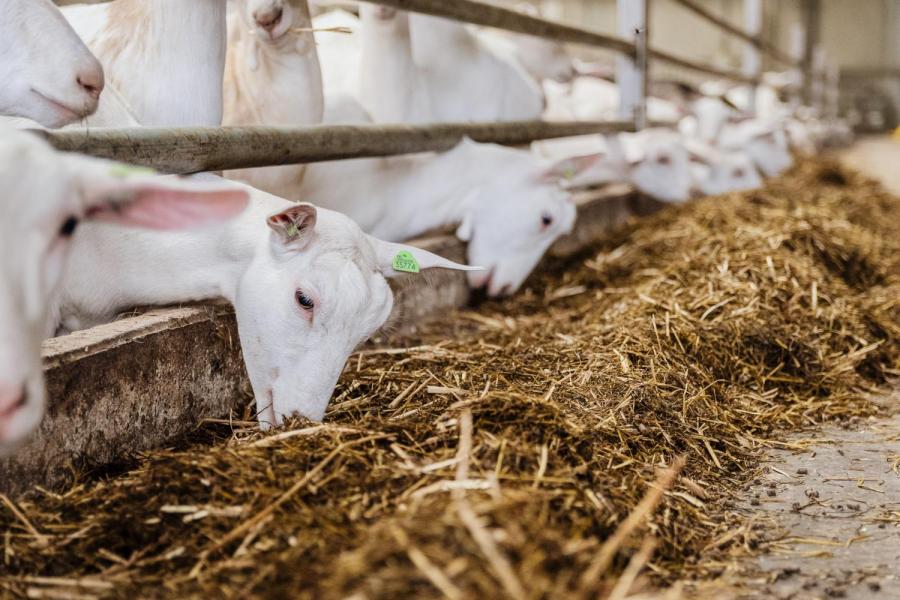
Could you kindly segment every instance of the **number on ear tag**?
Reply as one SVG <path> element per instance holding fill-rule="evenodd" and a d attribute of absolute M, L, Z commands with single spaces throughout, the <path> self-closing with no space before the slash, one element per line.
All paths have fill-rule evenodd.
<path fill-rule="evenodd" d="M 399 272 L 416 273 L 420 273 L 420 268 L 418 263 L 414 256 L 408 251 L 399 251 L 399 253 L 394 257 L 392 265 L 394 270 Z"/>

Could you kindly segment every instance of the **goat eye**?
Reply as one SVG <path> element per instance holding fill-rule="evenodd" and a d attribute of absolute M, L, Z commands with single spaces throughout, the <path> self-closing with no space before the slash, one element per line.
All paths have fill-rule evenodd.
<path fill-rule="evenodd" d="M 296 300 L 299 306 L 303 309 L 308 311 L 314 309 L 315 305 L 314 301 L 302 291 L 298 290 L 295 295 Z"/>
<path fill-rule="evenodd" d="M 549 227 L 553 222 L 554 221 L 553 216 L 548 213 L 543 213 L 541 217 L 541 221 L 543 226 L 545 227 Z"/>
<path fill-rule="evenodd" d="M 733 176 L 736 178 L 743 178 L 745 174 L 743 170 L 742 169 L 738 169 L 733 172 Z"/>
<path fill-rule="evenodd" d="M 79 221 L 76 217 L 70 215 L 64 222 L 59 231 L 59 236 L 66 238 L 71 237 L 74 233 L 78 225 Z"/>

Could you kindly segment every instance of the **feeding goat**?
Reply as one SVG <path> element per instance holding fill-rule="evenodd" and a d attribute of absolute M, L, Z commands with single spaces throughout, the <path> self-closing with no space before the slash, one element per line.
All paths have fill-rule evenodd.
<path fill-rule="evenodd" d="M 95 113 L 104 84 L 104 74 L 100 64 L 65 20 L 50 0 L 0 0 L 0 82 L 0 114 L 30 119 L 46 127 L 57 128 Z"/>
<path fill-rule="evenodd" d="M 784 130 L 775 123 L 766 122 L 761 119 L 751 119 L 734 124 L 730 124 L 724 127 L 719 137 L 718 144 L 721 148 L 734 151 L 742 151 L 750 156 L 763 175 L 770 177 L 777 176 L 792 166 L 793 161 Z"/>
<path fill-rule="evenodd" d="M 230 184 L 251 194 L 249 209 L 224 227 L 188 234 L 145 231 L 127 232 L 119 227 L 101 224 L 89 225 L 73 246 L 70 269 L 60 291 L 59 316 L 65 329 L 77 329 L 110 320 L 120 311 L 139 305 L 161 305 L 225 297 L 235 308 L 243 353 L 257 403 L 258 418 L 262 427 L 280 424 L 293 413 L 321 421 L 339 375 L 352 351 L 384 324 L 392 311 L 393 297 L 385 277 L 432 268 L 475 270 L 413 247 L 385 242 L 365 234 L 346 216 L 307 204 L 294 203 L 236 183 Z"/>
<path fill-rule="evenodd" d="M 45 143 L 30 134 L 4 128 L 0 132 L 0 180 L 4 188 L 0 201 L 0 452 L 7 451 L 24 440 L 37 426 L 43 414 L 44 391 L 40 357 L 40 343 L 48 333 L 50 306 L 66 265 L 72 238 L 79 220 L 102 221 L 163 229 L 194 227 L 232 217 L 246 206 L 247 192 L 232 188 L 150 176 L 118 164 L 71 154 L 57 153 Z M 92 264 L 85 271 L 95 272 Z"/>
<path fill-rule="evenodd" d="M 372 234 L 385 239 L 402 240 L 442 227 L 456 226 L 457 237 L 468 243 L 468 261 L 488 268 L 486 273 L 470 273 L 469 280 L 473 288 L 486 287 L 490 296 L 508 295 L 519 288 L 553 242 L 573 228 L 576 214 L 570 194 L 560 189 L 558 183 L 568 175 L 575 175 L 580 166 L 567 159 L 555 164 L 544 160 L 530 152 L 464 140 L 454 149 L 443 154 L 330 162 L 312 165 L 305 177 L 303 193 L 311 200 L 347 214 Z"/>
<path fill-rule="evenodd" d="M 591 159 L 580 172 L 569 178 L 564 185 L 571 189 L 594 186 L 612 182 L 628 182 L 646 194 L 661 201 L 677 203 L 684 202 L 691 198 L 694 185 L 691 174 L 689 155 L 680 137 L 671 131 L 652 129 L 633 134 L 623 134 L 608 136 L 592 135 L 537 142 L 531 146 L 538 155 L 557 160 L 567 158 L 582 162 L 587 159 Z"/>
<path fill-rule="evenodd" d="M 226 50 L 226 0 L 192 0 L 175 4 L 166 0 L 117 0 L 116 2 L 64 7 L 63 13 L 104 66 L 109 84 L 119 93 L 108 101 L 117 105 L 107 110 L 105 98 L 96 117 L 88 120 L 89 126 L 116 126 L 140 124 L 146 126 L 217 126 L 221 124 L 223 105 L 222 85 Z"/>
<path fill-rule="evenodd" d="M 722 150 L 695 140 L 686 140 L 685 145 L 690 155 L 692 176 L 694 184 L 694 194 L 698 196 L 713 196 L 731 192 L 755 189 L 762 186 L 763 182 L 755 164 L 750 156 L 743 152 Z"/>

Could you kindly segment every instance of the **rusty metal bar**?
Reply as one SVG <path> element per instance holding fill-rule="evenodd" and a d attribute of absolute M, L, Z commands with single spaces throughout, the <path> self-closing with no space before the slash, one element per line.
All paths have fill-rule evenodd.
<path fill-rule="evenodd" d="M 667 52 L 655 49 L 649 49 L 649 56 L 656 60 L 661 61 L 693 71 L 715 76 L 720 78 L 743 83 L 752 84 L 757 83 L 755 78 L 745 76 L 737 70 L 725 69 L 699 63 L 673 55 Z"/>
<path fill-rule="evenodd" d="M 96 129 L 88 131 L 56 131 L 34 130 L 59 150 L 76 152 L 154 168 L 162 172 L 180 174 L 293 164 L 301 164 L 355 158 L 389 156 L 421 152 L 450 150 L 466 136 L 477 142 L 522 145 L 538 140 L 589 134 L 633 131 L 633 122 L 573 122 L 559 123 L 526 121 L 524 122 L 420 125 L 347 125 L 304 127 L 144 128 Z"/>
<path fill-rule="evenodd" d="M 694 0 L 673 0 L 678 4 L 723 30 L 755 46 L 771 57 L 789 66 L 795 67 L 798 66 L 796 61 L 786 53 L 773 45 L 766 42 L 760 37 L 755 36 L 748 33 L 739 27 L 734 25 L 714 14 Z"/>
<path fill-rule="evenodd" d="M 633 55 L 635 51 L 634 44 L 619 38 L 565 25 L 516 11 L 471 0 L 365 0 L 379 5 L 392 7 L 400 10 L 424 14 L 551 39 L 562 42 L 582 44 L 605 48 L 624 54 Z"/>
<path fill-rule="evenodd" d="M 429 15 L 541 37 L 567 43 L 575 43 L 604 48 L 634 57 L 636 53 L 635 45 L 623 39 L 565 25 L 474 0 L 362 0 L 368 2 L 401 10 Z M 685 59 L 660 50 L 649 48 L 648 53 L 650 58 L 691 70 L 739 82 L 752 83 L 752 79 L 746 77 L 737 71 L 719 68 Z"/>

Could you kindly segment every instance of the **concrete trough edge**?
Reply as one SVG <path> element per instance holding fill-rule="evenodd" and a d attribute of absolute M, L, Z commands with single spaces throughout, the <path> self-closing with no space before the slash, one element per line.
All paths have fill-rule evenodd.
<path fill-rule="evenodd" d="M 36 485 L 52 489 L 62 486 L 84 465 L 109 465 L 148 450 L 166 446 L 197 427 L 205 419 L 227 418 L 252 395 L 243 364 L 233 310 L 224 302 L 155 310 L 45 342 L 43 353 L 49 400 L 46 417 L 34 438 L 11 457 L 0 460 L 0 492 L 17 495 Z M 662 205 L 635 193 L 629 186 L 612 186 L 600 191 L 577 195 L 579 218 L 574 232 L 556 243 L 549 253 L 558 258 L 572 255 L 623 226 L 631 218 L 653 212 Z M 427 277 L 407 278 L 395 286 L 396 302 L 404 327 L 467 304 L 470 297 L 464 276 L 456 272 L 436 272 Z M 465 246 L 450 235 L 435 235 L 411 242 L 455 260 L 464 260 Z"/>

